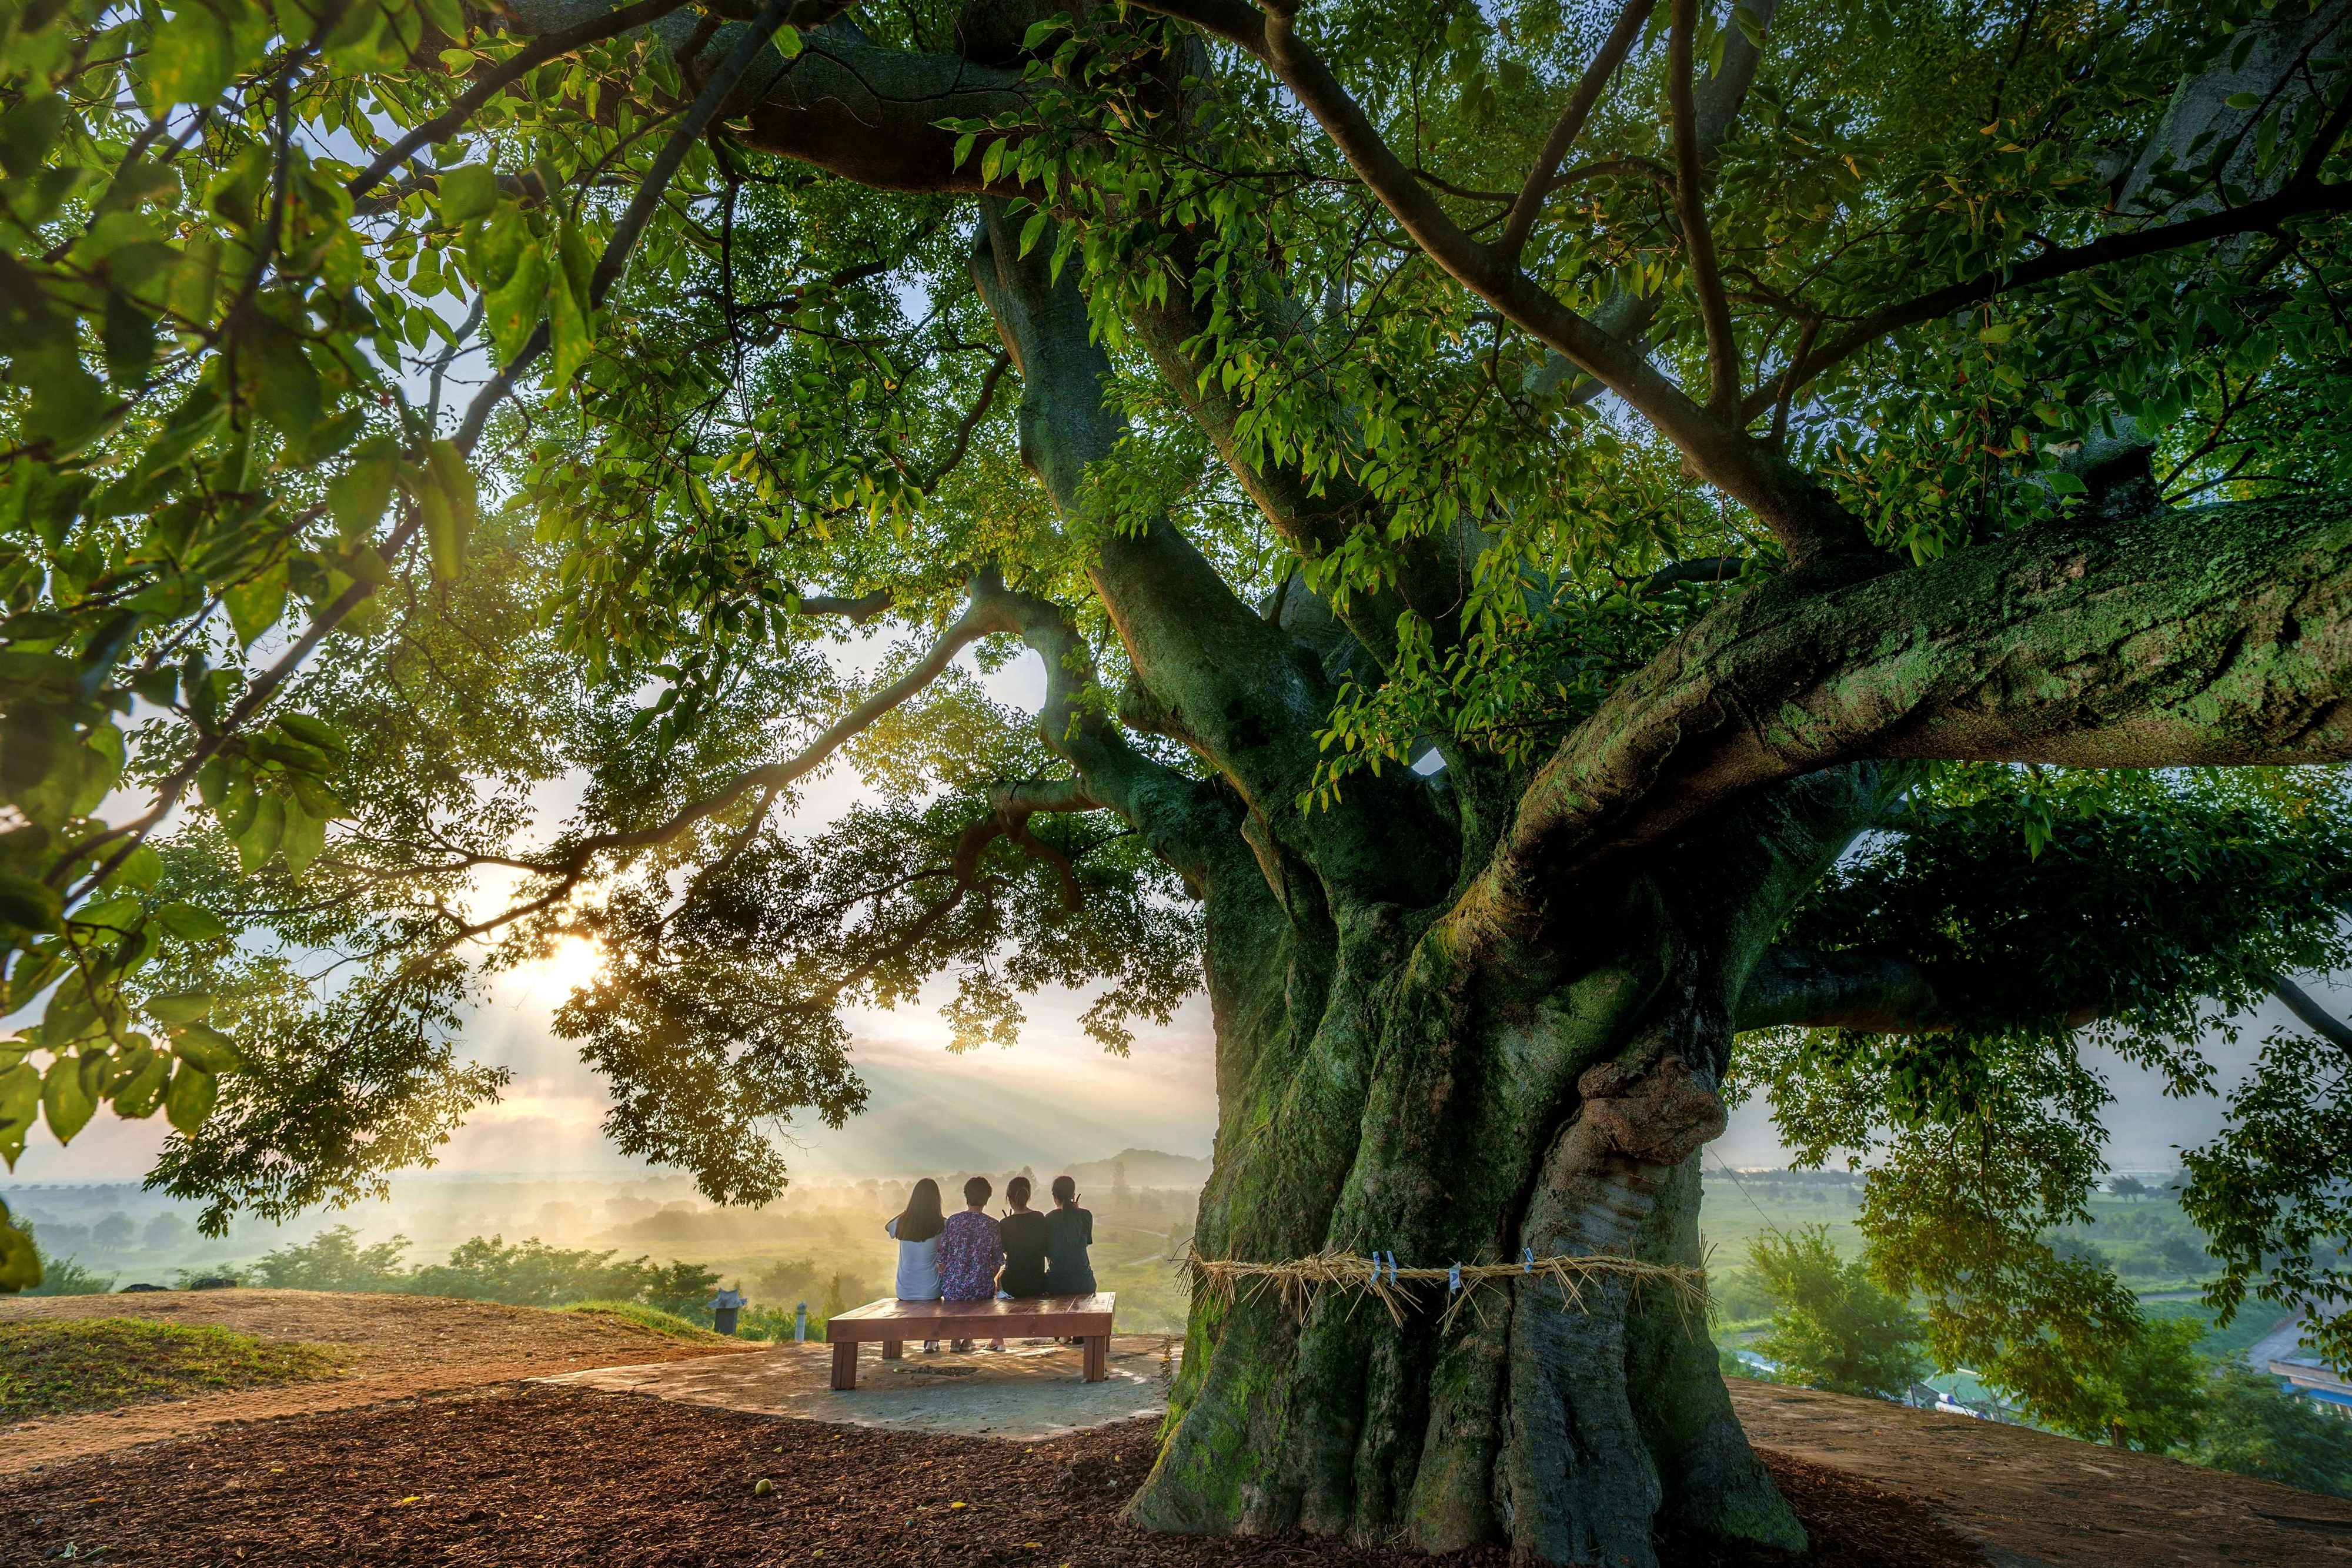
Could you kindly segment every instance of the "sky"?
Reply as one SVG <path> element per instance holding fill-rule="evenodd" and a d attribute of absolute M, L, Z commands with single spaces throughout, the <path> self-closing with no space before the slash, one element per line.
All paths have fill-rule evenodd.
<path fill-rule="evenodd" d="M 1018 1045 L 951 1054 L 939 1008 L 953 995 L 952 977 L 940 977 L 915 1003 L 897 1010 L 848 1012 L 853 1061 L 870 1091 L 867 1109 L 837 1131 L 814 1123 L 790 1130 L 786 1157 L 793 1170 L 813 1176 L 876 1176 L 918 1170 L 1048 1167 L 1107 1157 L 1130 1146 L 1196 1157 L 1210 1154 L 1216 1126 L 1213 1039 L 1205 999 L 1196 994 L 1165 1030 L 1141 1026 L 1129 1057 L 1108 1056 L 1076 1024 L 1087 998 L 1061 991 L 1023 998 L 1029 1020 Z M 513 1081 L 499 1103 L 478 1110 L 446 1145 L 437 1169 L 447 1174 L 557 1173 L 625 1178 L 652 1169 L 610 1149 L 600 1130 L 608 1102 L 601 1082 L 550 1029 L 553 1010 L 596 961 L 593 949 L 574 941 L 546 960 L 499 977 L 463 1030 L 464 1053 L 512 1070 Z M 2201 1143 L 2221 1124 L 2219 1100 L 2168 1101 L 2144 1071 L 2094 1052 L 2119 1096 L 2108 1117 L 2111 1165 L 2133 1173 L 2172 1170 L 2180 1146 Z M 122 1181 L 144 1176 L 167 1130 L 162 1118 L 127 1123 L 102 1113 L 65 1150 L 39 1128 L 12 1175 L 16 1183 Z M 1787 1164 L 1762 1104 L 1741 1106 L 1708 1159 L 1738 1169 Z M 1032 711 L 1042 695 L 1043 670 L 1033 653 L 982 678 L 997 698 Z M 833 816 L 856 796 L 854 777 L 818 779 L 794 815 L 803 830 Z M 2270 1025 L 2290 1021 L 2274 1002 L 2253 1019 L 2237 1051 L 2216 1052 L 2223 1092 L 2238 1079 Z M 2310 988 L 2340 1014 L 2352 1015 L 2352 988 L 2313 984 Z M 853 655 L 879 655 L 878 637 Z"/>

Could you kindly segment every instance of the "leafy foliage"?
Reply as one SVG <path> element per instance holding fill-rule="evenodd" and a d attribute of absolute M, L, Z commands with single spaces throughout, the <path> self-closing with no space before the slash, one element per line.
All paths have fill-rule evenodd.
<path fill-rule="evenodd" d="M 2253 1476 L 2333 1496 L 2352 1498 L 2352 1445 L 2340 1420 L 2315 1408 L 2310 1401 L 2283 1390 L 2278 1380 L 2238 1365 L 2219 1368 L 2207 1386 L 2203 1418 L 2191 1454 L 2197 1462 L 2238 1474 Z"/>
<path fill-rule="evenodd" d="M 1804 1163 L 1872 1155 L 1860 1224 L 1885 1283 L 1925 1299 L 1930 1343 L 1939 1364 L 1967 1364 L 2052 1420 L 2104 1431 L 2100 1418 L 2073 1418 L 2085 1378 L 2104 1379 L 2111 1347 L 2148 1344 L 2134 1300 L 2101 1260 L 2054 1246 L 2051 1228 L 2087 1218 L 2086 1200 L 2105 1174 L 2103 1113 L 2112 1092 L 2081 1058 L 2078 1029 L 2185 1095 L 2209 1090 L 2212 1051 L 2236 1038 L 2232 1017 L 2264 998 L 2273 972 L 2345 967 L 2346 799 L 2334 777 L 2320 773 L 2144 775 L 1948 768 L 1913 792 L 1909 809 L 1829 878 L 1791 924 L 1792 939 L 1821 947 L 1905 951 L 1932 976 L 1948 1026 L 1914 1034 L 1794 1033 L 1759 1040 L 1738 1071 L 1771 1098 L 1780 1124 Z M 2325 1272 L 2331 1239 L 2346 1234 L 2305 1151 L 2227 1154 L 2264 1129 L 2235 1104 L 2231 1124 L 2213 1149 L 2190 1154 L 2186 1211 L 2210 1232 L 2224 1267 L 2208 1299 L 2232 1310 L 2252 1288 L 2283 1300 L 2294 1271 Z M 2276 1045 L 2238 1098 L 2316 1109 L 2340 1098 L 2340 1076 L 2304 1049 Z"/>
<path fill-rule="evenodd" d="M 476 1237 L 457 1245 L 443 1263 L 410 1266 L 403 1262 L 410 1243 L 400 1236 L 362 1247 L 350 1226 L 328 1228 L 307 1242 L 286 1244 L 265 1254 L 251 1269 L 249 1283 L 280 1289 L 403 1292 L 497 1301 L 515 1305 L 553 1307 L 579 1301 L 633 1302 L 689 1321 L 708 1320 L 707 1302 L 719 1277 L 700 1265 L 680 1261 L 656 1266 L 647 1258 L 616 1260 L 615 1251 L 556 1248 L 533 1238 L 508 1245 L 499 1237 Z"/>
<path fill-rule="evenodd" d="M 1878 1286 L 1862 1260 L 1841 1260 L 1832 1246 L 1825 1225 L 1806 1225 L 1779 1235 L 1759 1237 L 1750 1246 L 1750 1268 L 1777 1304 L 1768 1332 L 1755 1342 L 1754 1349 L 1779 1364 L 1783 1379 L 1842 1394 L 1898 1395 L 1927 1369 L 1919 1348 L 1920 1324 L 1905 1301 Z"/>

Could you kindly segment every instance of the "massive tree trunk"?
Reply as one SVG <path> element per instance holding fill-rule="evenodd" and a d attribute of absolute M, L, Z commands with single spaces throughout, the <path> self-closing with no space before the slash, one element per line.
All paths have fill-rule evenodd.
<path fill-rule="evenodd" d="M 1203 1256 L 1283 1262 L 1331 1247 L 1426 1266 L 1604 1253 L 1695 1269 L 1699 1263 L 1699 1152 L 1725 1125 L 1715 1087 L 1726 1064 L 1738 989 L 1790 903 L 1883 800 L 1883 776 L 1859 768 L 1818 777 L 1710 821 L 1587 884 L 1559 888 L 1539 912 L 1462 908 L 1436 917 L 1283 896 L 1249 861 L 1210 875 L 1208 962 L 1218 1041 L 1219 1139 L 1196 1238 Z M 1503 1538 L 1530 1562 L 1651 1564 L 1662 1531 L 1801 1548 L 1803 1535 L 1749 1450 L 1730 1409 L 1703 1314 L 1671 1290 L 1589 1283 L 1575 1299 L 1539 1276 L 1486 1290 L 1444 1322 L 1445 1292 L 1433 1291 L 1401 1328 L 1360 1298 L 1331 1292 L 1298 1315 L 1274 1296 L 1197 1294 L 1160 1462 L 1129 1511 L 1140 1524 L 1194 1532 L 1297 1529 L 1450 1550 Z"/>

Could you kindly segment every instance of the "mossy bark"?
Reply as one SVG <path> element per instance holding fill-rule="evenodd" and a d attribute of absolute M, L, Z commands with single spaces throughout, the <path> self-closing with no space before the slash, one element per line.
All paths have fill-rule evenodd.
<path fill-rule="evenodd" d="M 1440 917 L 1282 904 L 1253 862 L 1213 878 L 1208 960 L 1220 1041 L 1221 1128 L 1196 1236 L 1205 1255 L 1278 1262 L 1331 1247 L 1425 1265 L 1601 1253 L 1697 1267 L 1700 1151 L 1725 1125 L 1719 1082 L 1739 990 L 1771 930 L 1897 780 L 1860 770 L 1815 779 L 1700 825 L 1601 884 L 1530 910 L 1459 904 Z M 1296 1315 L 1272 1297 L 1197 1298 L 1159 1464 L 1129 1514 L 1152 1528 L 1212 1533 L 1297 1530 L 1447 1551 L 1503 1539 L 1525 1562 L 1650 1565 L 1662 1532 L 1802 1548 L 1803 1535 L 1745 1442 L 1728 1403 L 1702 1312 L 1670 1290 L 1591 1284 L 1575 1296 L 1536 1276 L 1483 1291 L 1448 1322 L 1437 1291 L 1400 1327 L 1374 1304 L 1335 1292 Z"/>

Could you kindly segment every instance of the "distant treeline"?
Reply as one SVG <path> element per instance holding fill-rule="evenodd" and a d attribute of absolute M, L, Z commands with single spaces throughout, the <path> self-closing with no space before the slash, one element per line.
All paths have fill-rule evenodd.
<path fill-rule="evenodd" d="M 352 1227 L 334 1227 L 306 1242 L 275 1249 L 239 1274 L 239 1283 L 258 1287 L 340 1291 L 375 1291 L 452 1297 L 538 1307 L 556 1307 L 586 1301 L 639 1302 L 701 1323 L 710 1321 L 706 1306 L 719 1282 L 718 1274 L 699 1265 L 677 1260 L 657 1266 L 649 1258 L 620 1259 L 614 1250 L 566 1249 L 532 1239 L 508 1245 L 501 1237 L 476 1237 L 457 1247 L 443 1263 L 410 1266 L 404 1260 L 411 1243 L 402 1237 L 362 1247 Z"/>

